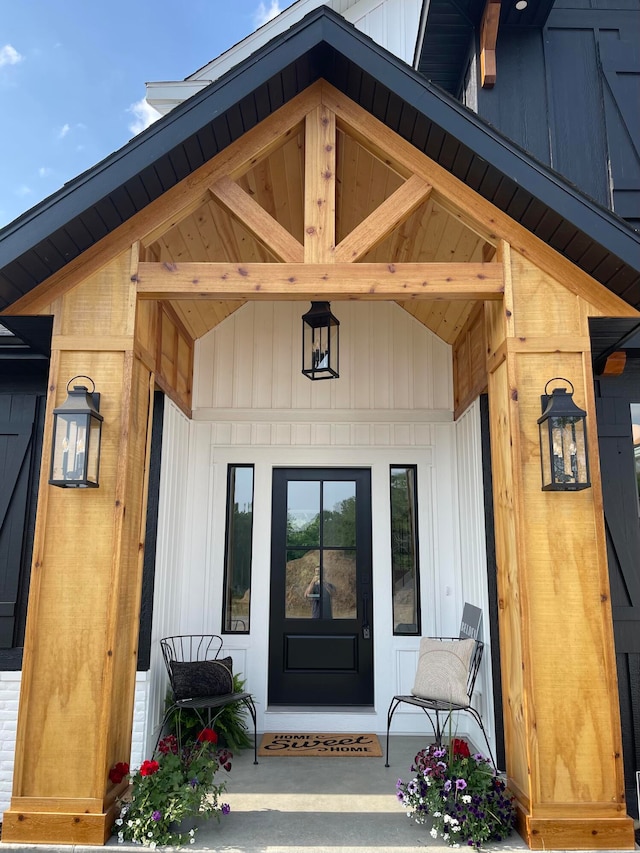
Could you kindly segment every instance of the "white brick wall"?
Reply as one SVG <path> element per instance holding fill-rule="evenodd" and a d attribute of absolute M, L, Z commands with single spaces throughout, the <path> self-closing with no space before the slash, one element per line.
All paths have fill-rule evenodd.
<path fill-rule="evenodd" d="M 21 672 L 1 672 L 0 677 L 0 812 L 4 812 L 9 807 L 11 795 L 14 763 L 17 718 L 21 677 Z"/>
<path fill-rule="evenodd" d="M 9 807 L 12 789 L 17 721 L 21 676 L 21 672 L 0 672 L 0 815 Z M 145 754 L 149 727 L 147 715 L 149 684 L 149 672 L 138 672 L 136 680 L 135 701 L 130 764 L 136 769 L 148 755 Z"/>

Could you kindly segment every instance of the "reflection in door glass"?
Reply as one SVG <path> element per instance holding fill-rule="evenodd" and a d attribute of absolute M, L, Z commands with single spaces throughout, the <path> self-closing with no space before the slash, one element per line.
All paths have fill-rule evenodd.
<path fill-rule="evenodd" d="M 640 517 L 640 403 L 634 403 L 630 405 L 631 412 L 632 430 L 635 465 L 635 470 L 638 498 L 638 512 Z"/>
<path fill-rule="evenodd" d="M 289 481 L 287 487 L 287 546 L 318 546 L 320 541 L 320 483 L 316 481 Z"/>
<path fill-rule="evenodd" d="M 349 481 L 328 482 L 323 482 L 323 546 L 328 547 L 356 547 L 356 505 L 355 482 Z"/>
<path fill-rule="evenodd" d="M 287 540 L 285 582 L 285 619 L 357 619 L 356 583 L 356 485 L 354 481 L 290 481 L 287 485 Z"/>

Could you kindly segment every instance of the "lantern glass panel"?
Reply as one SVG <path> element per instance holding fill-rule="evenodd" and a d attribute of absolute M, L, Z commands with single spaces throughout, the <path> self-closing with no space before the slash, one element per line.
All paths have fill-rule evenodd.
<path fill-rule="evenodd" d="M 574 488 L 588 484 L 585 432 L 585 423 L 581 417 L 552 417 L 541 425 L 541 429 L 548 433 L 548 439 L 541 442 L 544 488 Z"/>
<path fill-rule="evenodd" d="M 57 414 L 55 425 L 54 448 L 53 454 L 52 475 L 51 479 L 57 482 L 71 482 L 83 478 L 88 415 L 71 414 Z"/>
<path fill-rule="evenodd" d="M 94 418 L 90 418 L 90 427 L 88 451 L 86 477 L 87 481 L 97 486 L 98 483 L 101 429 L 102 424 Z"/>

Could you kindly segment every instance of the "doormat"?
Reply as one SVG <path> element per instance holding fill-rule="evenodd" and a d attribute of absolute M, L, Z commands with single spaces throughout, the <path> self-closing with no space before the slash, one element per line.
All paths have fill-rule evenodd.
<path fill-rule="evenodd" d="M 382 751 L 377 734 L 317 733 L 265 733 L 262 738 L 258 752 L 259 756 L 313 756 L 326 757 L 331 756 L 354 757 L 382 757 Z"/>

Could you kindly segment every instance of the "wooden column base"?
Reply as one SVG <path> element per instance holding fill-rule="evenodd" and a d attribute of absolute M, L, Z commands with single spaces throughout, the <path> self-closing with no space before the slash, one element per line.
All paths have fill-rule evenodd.
<path fill-rule="evenodd" d="M 17 811 L 12 807 L 4 813 L 2 827 L 2 842 L 103 846 L 110 836 L 112 826 L 116 816 L 116 809 L 113 805 L 106 813 L 84 813 L 41 811 Z"/>
<path fill-rule="evenodd" d="M 609 816 L 595 816 L 593 812 L 606 810 L 595 804 L 590 816 L 586 811 L 583 804 L 578 815 L 571 816 L 572 804 L 567 805 L 564 817 L 560 814 L 542 817 L 535 817 L 529 814 L 516 802 L 517 810 L 517 830 L 532 850 L 594 850 L 619 851 L 635 849 L 635 841 L 633 821 L 623 810 L 621 814 Z M 559 809 L 556 803 L 553 808 Z"/>

